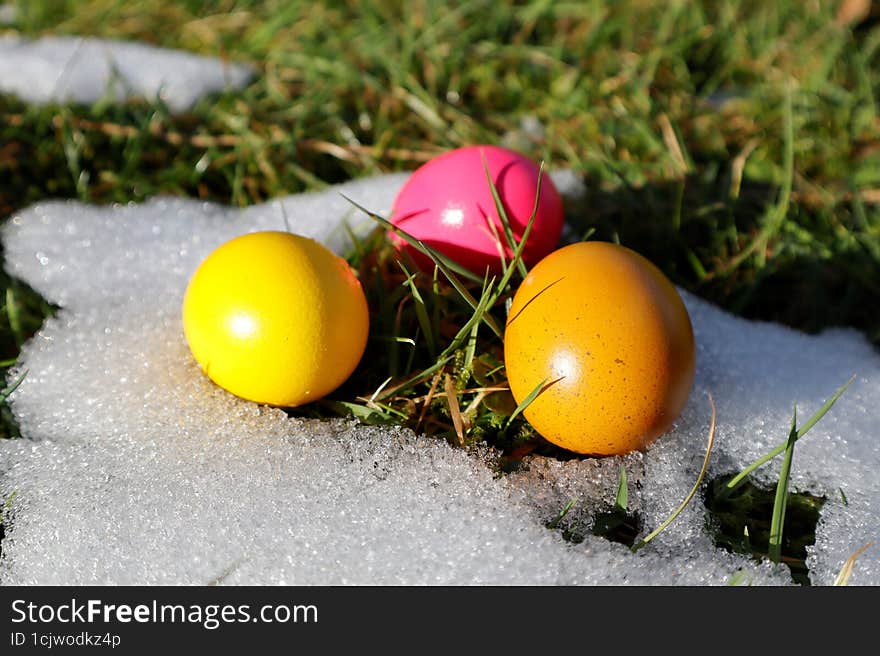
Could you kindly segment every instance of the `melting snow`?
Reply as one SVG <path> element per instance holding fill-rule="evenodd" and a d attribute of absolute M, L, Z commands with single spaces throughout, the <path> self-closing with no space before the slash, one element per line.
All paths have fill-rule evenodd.
<path fill-rule="evenodd" d="M 109 93 L 116 101 L 139 95 L 150 100 L 159 97 L 173 111 L 179 112 L 189 109 L 204 95 L 226 89 L 244 87 L 254 74 L 250 67 L 238 64 L 230 64 L 214 58 L 136 43 L 84 37 L 45 37 L 34 40 L 9 36 L 0 38 L 0 91 L 13 94 L 31 103 L 67 102 L 93 103 Z"/>
<path fill-rule="evenodd" d="M 805 418 L 854 372 L 858 378 L 834 408 L 795 449 L 793 487 L 827 496 L 808 562 L 813 583 L 830 583 L 846 558 L 861 545 L 880 536 L 880 408 L 880 356 L 858 332 L 842 329 L 811 337 L 777 325 L 742 320 L 685 293 L 698 344 L 698 377 L 689 403 L 674 429 L 645 452 L 619 458 L 560 461 L 533 456 L 524 470 L 498 478 L 489 465 L 491 454 L 466 452 L 401 429 L 366 427 L 350 421 L 301 420 L 236 398 L 209 383 L 190 358 L 180 324 L 180 305 L 187 281 L 203 257 L 223 241 L 248 231 L 284 228 L 281 203 L 294 231 L 318 238 L 339 252 L 347 245 L 342 220 L 362 230 L 366 224 L 338 192 L 385 215 L 405 176 L 392 174 L 240 210 L 188 200 L 160 198 L 140 205 L 94 207 L 72 202 L 44 202 L 18 214 L 2 229 L 8 269 L 64 308 L 23 349 L 20 368 L 30 372 L 12 400 L 25 439 L 0 441 L 0 495 L 15 494 L 0 566 L 0 583 L 13 584 L 285 583 L 290 584 L 723 584 L 741 569 L 754 584 L 790 584 L 788 569 L 716 549 L 706 527 L 707 512 L 698 498 L 664 534 L 638 553 L 590 534 L 574 545 L 545 526 L 572 497 L 581 499 L 566 519 L 586 524 L 613 505 L 620 462 L 627 466 L 631 507 L 641 515 L 645 532 L 657 526 L 686 495 L 699 471 L 709 422 L 708 390 L 718 405 L 718 435 L 709 476 L 737 471 L 785 438 L 794 401 Z M 880 549 L 876 545 L 859 559 L 850 583 L 880 585 Z M 563 195 L 578 193 L 572 175 L 556 175 Z M 760 473 L 769 482 L 778 471 L 778 461 Z"/>

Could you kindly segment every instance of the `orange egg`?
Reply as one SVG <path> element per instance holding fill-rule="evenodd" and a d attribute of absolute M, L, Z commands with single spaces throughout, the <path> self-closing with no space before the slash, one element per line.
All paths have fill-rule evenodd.
<path fill-rule="evenodd" d="M 548 255 L 531 270 L 515 294 L 508 317 L 504 339 L 504 357 L 510 388 L 518 404 L 544 382 L 554 382 L 527 407 L 523 414 L 543 438 L 573 452 L 594 455 L 618 455 L 643 448 L 669 429 L 686 403 L 694 378 L 695 358 L 693 331 L 687 311 L 673 284 L 648 260 L 626 247 L 600 242 L 583 242 L 567 246 Z"/>

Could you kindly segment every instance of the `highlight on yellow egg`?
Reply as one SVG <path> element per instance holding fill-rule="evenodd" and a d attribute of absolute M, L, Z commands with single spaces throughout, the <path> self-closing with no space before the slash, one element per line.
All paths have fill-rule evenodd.
<path fill-rule="evenodd" d="M 694 337 L 688 313 L 674 286 L 649 260 L 622 246 L 601 242 L 583 242 L 567 246 L 548 255 L 531 270 L 517 290 L 509 312 L 504 335 L 504 360 L 511 392 L 519 404 L 535 391 L 544 388 L 523 411 L 526 418 L 542 437 L 566 450 L 589 455 L 618 455 L 645 448 L 672 425 L 686 403 L 693 381 L 695 365 Z"/>
<path fill-rule="evenodd" d="M 263 231 L 240 236 L 221 245 L 202 262 L 190 280 L 183 301 L 183 325 L 188 346 L 204 373 L 221 387 L 244 399 L 276 406 L 298 406 L 321 398 L 339 387 L 355 370 L 366 347 L 369 325 L 368 307 L 360 282 L 346 261 L 314 240 L 287 232 Z"/>

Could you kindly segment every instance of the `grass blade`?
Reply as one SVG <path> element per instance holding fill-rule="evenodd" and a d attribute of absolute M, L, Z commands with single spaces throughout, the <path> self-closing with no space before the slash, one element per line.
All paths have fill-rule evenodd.
<path fill-rule="evenodd" d="M 835 393 L 798 431 L 798 439 L 811 429 L 821 419 L 840 397 L 855 379 L 855 373 L 845 384 L 838 389 Z"/>
<path fill-rule="evenodd" d="M 6 311 L 8 320 L 16 345 L 20 348 L 24 341 L 21 318 L 17 301 L 15 297 L 15 293 L 12 287 L 6 288 Z"/>
<path fill-rule="evenodd" d="M 357 403 L 339 400 L 322 399 L 318 402 L 323 406 L 331 410 L 341 416 L 352 416 L 365 424 L 374 425 L 386 425 L 393 424 L 400 420 L 395 418 L 394 413 L 390 413 L 384 406 L 375 405 L 371 407 Z"/>
<path fill-rule="evenodd" d="M 744 570 L 737 570 L 728 580 L 726 584 L 728 586 L 734 587 L 745 586 L 751 586 L 751 579 Z"/>
<path fill-rule="evenodd" d="M 520 242 L 515 249 L 509 266 L 506 267 L 501 280 L 496 288 L 495 292 L 487 301 L 486 311 L 495 305 L 498 300 L 504 293 L 517 265 L 522 264 L 521 260 L 527 239 L 532 229 L 536 217 L 537 205 L 536 201 L 535 209 L 527 224 Z M 523 277 L 526 275 L 524 265 L 522 265 Z M 538 183 L 540 188 L 541 169 L 539 172 L 539 178 Z M 497 335 L 503 339 L 503 336 L 496 332 Z M 485 292 L 481 301 L 485 298 Z"/>
<path fill-rule="evenodd" d="M 768 453 L 752 463 L 728 482 L 726 485 L 726 492 L 731 492 L 741 485 L 749 474 L 783 452 L 787 447 L 788 439 Z M 837 390 L 831 398 L 826 401 L 823 405 L 797 432 L 795 441 L 801 439 L 830 409 L 855 379 L 854 374 L 846 383 Z"/>
<path fill-rule="evenodd" d="M 485 154 L 481 152 L 481 156 L 486 177 L 499 219 L 502 224 L 502 227 L 511 252 L 516 252 L 518 244 L 512 230 L 509 218 L 500 195 L 494 182 L 485 157 Z M 521 259 L 514 258 L 515 262 L 511 261 L 511 268 L 516 265 L 523 278 L 528 274 L 524 264 Z M 539 171 L 538 186 L 538 193 L 540 193 L 540 188 L 541 176 Z M 527 236 L 525 233 L 519 243 L 524 243 Z M 537 199 L 536 197 L 535 210 L 537 209 Z"/>
<path fill-rule="evenodd" d="M 350 226 L 348 221 L 342 221 L 342 227 L 347 237 L 351 243 L 352 252 L 350 252 L 346 258 L 351 266 L 356 269 L 367 255 L 369 251 L 368 245 L 369 237 L 363 239 L 358 236 Z M 283 215 L 287 232 L 290 232 L 289 222 L 283 203 L 278 203 L 282 209 Z"/>
<path fill-rule="evenodd" d="M 580 499 L 577 497 L 572 497 L 566 504 L 552 521 L 547 524 L 547 528 L 552 529 L 557 528 L 562 519 L 567 515 Z"/>
<path fill-rule="evenodd" d="M 386 386 L 391 382 L 392 378 L 388 377 L 383 381 L 373 393 L 369 399 L 368 404 L 373 404 Z"/>
<path fill-rule="evenodd" d="M 340 194 L 344 199 L 376 221 L 399 236 L 412 246 L 434 261 L 442 270 L 445 268 L 473 282 L 482 282 L 481 278 L 450 258 L 429 246 L 419 239 L 411 235 L 400 227 L 395 225 L 383 217 L 367 209 L 344 194 Z"/>
<path fill-rule="evenodd" d="M 716 412 L 714 401 L 710 394 L 709 399 L 711 407 L 711 417 L 710 426 L 705 455 L 699 475 L 692 489 L 683 501 L 667 519 L 657 528 L 630 548 L 632 552 L 636 552 L 651 541 L 671 524 L 690 502 L 696 494 L 705 476 L 707 470 L 715 436 Z"/>
<path fill-rule="evenodd" d="M 476 355 L 477 337 L 480 324 L 479 322 L 475 322 L 472 327 L 466 343 L 464 357 L 462 365 L 463 369 L 470 372 L 473 366 L 473 362 Z"/>
<path fill-rule="evenodd" d="M 423 422 L 434 396 L 441 377 L 443 373 L 443 369 L 439 370 L 433 378 L 428 394 L 425 397 L 422 407 L 414 429 L 416 432 Z"/>
<path fill-rule="evenodd" d="M 26 369 L 19 376 L 12 384 L 3 389 L 0 393 L 0 402 L 5 401 L 21 384 L 24 380 L 28 373 Z"/>
<path fill-rule="evenodd" d="M 529 273 L 522 259 L 522 254 L 538 214 L 538 203 L 541 197 L 541 182 L 544 178 L 544 161 L 538 169 L 538 179 L 535 190 L 535 203 L 532 207 L 532 213 L 518 243 L 514 237 L 508 216 L 491 176 L 484 156 L 483 163 L 496 209 L 513 256 L 510 261 L 510 268 L 504 272 L 503 283 L 498 289 L 504 289 L 516 268 L 524 279 Z"/>
<path fill-rule="evenodd" d="M 622 463 L 619 468 L 619 475 L 618 486 L 615 505 L 619 510 L 626 512 L 628 505 L 628 485 L 626 469 Z"/>
<path fill-rule="evenodd" d="M 872 546 L 874 542 L 868 542 L 851 555 L 845 562 L 837 576 L 833 584 L 835 586 L 846 586 L 852 573 L 856 559 L 860 556 Z"/>
<path fill-rule="evenodd" d="M 450 375 L 448 373 L 445 375 L 444 386 L 446 395 L 446 399 L 453 423 L 459 446 L 464 448 L 465 444 L 464 436 L 463 419 L 461 414 L 457 391 Z"/>
<path fill-rule="evenodd" d="M 291 227 L 284 203 L 279 201 L 278 206 L 281 212 L 286 233 L 292 233 Z M 345 228 L 348 234 L 353 237 L 353 233 L 345 222 Z M 358 248 L 359 244 L 356 240 L 355 243 L 355 247 Z"/>
<path fill-rule="evenodd" d="M 444 366 L 451 358 L 451 356 L 441 357 L 434 365 L 415 374 L 409 378 L 391 388 L 386 390 L 376 397 L 376 401 L 381 401 L 391 396 L 396 393 L 403 392 L 419 382 L 434 374 Z"/>
<path fill-rule="evenodd" d="M 406 278 L 404 283 L 409 289 L 414 301 L 414 306 L 418 322 L 424 336 L 430 354 L 432 358 L 436 357 L 436 344 L 434 336 L 434 331 L 429 318 L 425 301 L 414 282 L 415 274 L 410 274 L 403 264 L 399 262 L 398 263 Z"/>
<path fill-rule="evenodd" d="M 524 265 L 521 260 L 526 241 L 531 231 L 534 221 L 534 217 L 532 217 L 527 225 L 523 234 L 523 238 L 519 245 L 517 246 L 510 264 L 506 271 L 503 275 L 498 287 L 498 291 L 496 293 L 496 297 L 493 302 L 503 293 L 507 286 L 515 269 L 515 265 L 522 265 L 524 270 Z"/>
<path fill-rule="evenodd" d="M 502 242 L 496 226 L 491 216 L 484 215 L 485 220 L 488 228 L 491 233 L 498 251 L 499 258 L 502 270 L 502 276 L 506 275 L 508 270 L 508 262 L 505 254 L 504 245 Z"/>
<path fill-rule="evenodd" d="M 441 358 L 451 355 L 468 339 L 474 328 L 486 319 L 488 310 L 493 304 L 495 298 L 492 293 L 494 278 L 491 278 L 488 282 L 472 315 L 469 319 L 462 327 L 441 354 Z"/>
<path fill-rule="evenodd" d="M 558 378 L 548 382 L 546 378 L 534 388 L 516 408 L 512 414 L 508 418 L 504 428 L 506 430 L 509 428 L 515 418 L 521 413 L 536 399 L 542 394 L 554 385 L 564 379 L 564 375 Z"/>
<path fill-rule="evenodd" d="M 786 442 L 785 453 L 776 489 L 769 536 L 768 554 L 772 562 L 781 562 L 782 537 L 789 490 L 790 472 L 792 463 L 794 446 L 797 439 L 797 427 L 796 423 L 797 413 L 795 405 L 789 437 Z"/>
<path fill-rule="evenodd" d="M 539 298 L 543 294 L 555 285 L 564 280 L 564 278 L 560 278 L 545 286 L 544 288 L 539 291 L 520 308 L 517 313 L 508 319 L 506 323 L 508 327 L 521 315 L 528 306 Z"/>
<path fill-rule="evenodd" d="M 539 165 L 539 169 L 536 184 L 536 190 L 535 199 L 529 221 L 527 224 L 527 231 L 524 232 L 521 242 L 525 242 L 531 228 L 529 227 L 535 220 L 537 216 L 544 174 L 544 161 L 542 160 Z"/>
<path fill-rule="evenodd" d="M 12 506 L 14 500 L 18 493 L 18 490 L 13 490 L 7 498 L 3 506 L 0 510 L 0 526 L 4 526 L 7 520 L 7 516 Z"/>
<path fill-rule="evenodd" d="M 408 298 L 405 297 L 399 301 L 395 314 L 390 336 L 383 336 L 388 343 L 388 371 L 390 378 L 398 376 L 399 372 L 400 351 L 399 346 L 401 336 L 400 333 L 404 307 Z"/>

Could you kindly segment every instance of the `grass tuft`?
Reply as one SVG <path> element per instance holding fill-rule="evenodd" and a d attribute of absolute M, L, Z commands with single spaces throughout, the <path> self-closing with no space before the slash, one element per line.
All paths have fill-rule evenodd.
<path fill-rule="evenodd" d="M 735 475 L 718 477 L 710 483 L 706 495 L 706 506 L 713 518 L 711 528 L 716 536 L 716 543 L 733 551 L 760 557 L 767 556 L 771 561 L 788 565 L 796 582 L 806 585 L 810 584 L 806 563 L 806 547 L 814 543 L 819 513 L 826 499 L 805 492 L 790 493 L 789 485 L 794 446 L 833 406 L 854 380 L 854 375 L 842 386 L 799 429 L 797 425 L 797 410 L 795 406 L 788 436 L 785 441 Z M 784 454 L 778 480 L 773 493 L 753 484 L 750 474 L 780 454 Z M 784 535 L 783 529 L 787 522 L 794 537 Z M 845 494 L 840 490 L 842 503 L 848 504 Z"/>
<path fill-rule="evenodd" d="M 785 515 L 789 494 L 789 482 L 795 444 L 798 434 L 796 421 L 797 417 L 796 406 L 793 412 L 791 428 L 786 442 L 782 464 L 776 488 L 769 539 L 768 555 L 771 560 L 777 563 L 781 561 L 781 548 Z"/>
<path fill-rule="evenodd" d="M 732 491 L 742 484 L 751 473 L 791 447 L 794 443 L 805 435 L 833 406 L 855 379 L 854 374 L 846 383 L 837 390 L 803 426 L 790 435 L 788 439 L 748 466 L 726 483 L 726 490 Z"/>
<path fill-rule="evenodd" d="M 704 499 L 708 515 L 708 529 L 716 546 L 737 553 L 749 556 L 758 562 L 769 557 L 771 523 L 776 496 L 777 485 L 766 487 L 749 480 L 729 495 L 724 488 L 730 475 L 719 475 L 707 482 Z M 806 559 L 808 555 L 807 548 L 815 543 L 815 533 L 821 510 L 826 501 L 824 497 L 801 491 L 789 492 L 785 513 L 785 533 L 781 536 L 778 560 L 789 568 L 794 581 L 802 585 L 811 585 Z"/>

